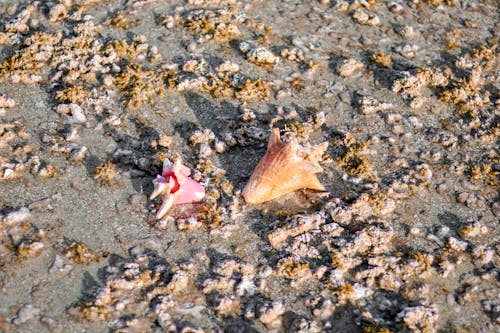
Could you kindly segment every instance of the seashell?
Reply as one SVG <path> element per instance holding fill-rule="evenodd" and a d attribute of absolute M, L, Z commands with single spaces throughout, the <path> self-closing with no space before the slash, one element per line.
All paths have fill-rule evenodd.
<path fill-rule="evenodd" d="M 286 144 L 282 142 L 278 128 L 274 128 L 269 139 L 268 147 L 266 153 L 257 165 L 248 183 L 243 191 L 243 196 L 246 202 L 250 204 L 257 204 L 274 199 L 285 194 L 304 188 L 322 191 L 326 190 L 315 175 L 324 170 L 317 162 L 306 160 L 299 150 L 299 146 L 296 140 L 292 140 Z"/>
<path fill-rule="evenodd" d="M 165 159 L 163 165 L 163 170 L 162 175 L 158 175 L 154 181 L 153 179 L 154 190 L 150 197 L 151 200 L 160 195 L 162 199 L 162 203 L 156 214 L 156 219 L 161 219 L 174 204 L 196 203 L 201 201 L 205 194 L 204 188 L 201 184 L 189 177 L 191 171 L 178 160 L 173 164 L 167 159 Z"/>

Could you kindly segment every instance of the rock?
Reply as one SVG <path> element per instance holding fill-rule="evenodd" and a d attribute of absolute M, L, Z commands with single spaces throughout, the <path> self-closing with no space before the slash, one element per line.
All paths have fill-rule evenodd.
<path fill-rule="evenodd" d="M 361 9 L 357 9 L 353 14 L 353 19 L 358 23 L 363 25 L 374 26 L 380 24 L 380 20 L 378 16 L 372 13 L 368 13 L 365 11 Z"/>
<path fill-rule="evenodd" d="M 0 109 L 8 108 L 12 108 L 15 107 L 16 103 L 14 99 L 10 98 L 7 97 L 1 94 L 0 95 Z"/>
<path fill-rule="evenodd" d="M 256 47 L 258 48 L 251 49 L 246 55 L 248 60 L 253 63 L 260 65 L 272 64 L 273 65 L 278 63 L 279 61 L 279 57 L 278 57 L 271 52 L 271 51 L 264 47 Z"/>
<path fill-rule="evenodd" d="M 30 304 L 23 306 L 18 312 L 17 315 L 13 320 L 14 325 L 19 325 L 31 320 L 40 315 L 40 309 L 37 308 Z"/>
<path fill-rule="evenodd" d="M 359 61 L 355 59 L 345 59 L 338 64 L 337 69 L 337 73 L 342 76 L 345 77 L 349 77 L 353 75 L 358 72 L 362 71 L 365 67 L 364 64 Z"/>
<path fill-rule="evenodd" d="M 22 207 L 17 211 L 9 213 L 8 215 L 4 217 L 3 222 L 4 225 L 9 226 L 20 223 L 29 219 L 32 215 L 30 211 L 27 207 Z"/>
<path fill-rule="evenodd" d="M 65 264 L 64 262 L 64 258 L 60 255 L 56 255 L 53 263 L 49 269 L 49 273 L 60 273 L 65 274 L 69 272 L 74 268 L 71 264 Z"/>
<path fill-rule="evenodd" d="M 358 104 L 360 109 L 361 113 L 366 115 L 370 114 L 374 114 L 378 112 L 383 111 L 389 110 L 394 108 L 394 105 L 391 103 L 381 102 L 375 98 L 370 96 L 360 96 L 357 101 Z"/>
<path fill-rule="evenodd" d="M 60 114 L 68 116 L 70 122 L 78 124 L 86 123 L 87 119 L 84 112 L 78 104 L 72 103 L 69 104 L 61 104 L 56 107 L 56 112 Z"/>

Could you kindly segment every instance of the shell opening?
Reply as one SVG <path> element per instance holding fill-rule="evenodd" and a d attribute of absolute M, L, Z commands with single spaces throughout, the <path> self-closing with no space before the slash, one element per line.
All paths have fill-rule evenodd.
<path fill-rule="evenodd" d="M 169 183 L 171 178 L 174 182 L 174 184 L 172 187 L 170 191 L 170 193 L 174 193 L 178 191 L 180 189 L 180 185 L 174 172 L 170 170 L 166 172 L 162 175 Z"/>

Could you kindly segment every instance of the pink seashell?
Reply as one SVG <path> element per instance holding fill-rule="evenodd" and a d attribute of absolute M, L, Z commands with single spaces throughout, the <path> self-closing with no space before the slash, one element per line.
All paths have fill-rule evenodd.
<path fill-rule="evenodd" d="M 156 218 L 161 219 L 174 204 L 196 203 L 201 201 L 205 194 L 204 188 L 201 184 L 189 177 L 190 173 L 190 169 L 180 163 L 178 159 L 174 165 L 168 159 L 164 159 L 162 176 L 158 175 L 154 181 L 154 190 L 149 199 L 153 199 L 159 195 L 162 197 L 162 204 L 156 213 Z"/>
<path fill-rule="evenodd" d="M 203 198 L 205 193 L 202 185 L 196 181 L 190 178 L 187 178 L 186 181 L 179 190 L 175 194 L 174 204 L 178 204 L 193 203 L 200 202 Z"/>

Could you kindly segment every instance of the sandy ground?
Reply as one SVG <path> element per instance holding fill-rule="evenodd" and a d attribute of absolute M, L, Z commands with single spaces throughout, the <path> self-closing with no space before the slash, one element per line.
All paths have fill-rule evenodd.
<path fill-rule="evenodd" d="M 497 1 L 226 1 L 222 0 L 156 1 L 100 1 L 96 0 L 26 1 L 0 1 L 0 332 L 268 332 L 496 332 L 500 325 L 499 252 L 499 56 L 498 51 L 500 14 Z M 300 190 L 259 205 L 247 205 L 240 194 L 258 161 L 264 155 L 272 127 L 278 127 L 286 143 L 296 139 L 307 158 L 315 155 L 324 171 L 317 175 L 327 191 Z M 207 193 L 201 204 L 175 206 L 163 220 L 154 219 L 161 200 L 148 200 L 163 159 L 180 159 L 192 170 L 192 177 L 203 184 Z M 282 165 L 291 178 L 301 176 Z"/>

